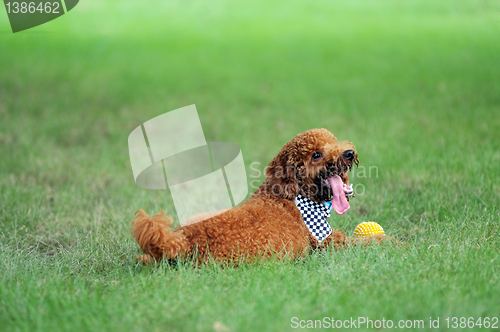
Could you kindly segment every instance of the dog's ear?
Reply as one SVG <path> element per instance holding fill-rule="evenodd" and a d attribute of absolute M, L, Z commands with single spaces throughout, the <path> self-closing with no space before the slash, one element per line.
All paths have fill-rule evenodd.
<path fill-rule="evenodd" d="M 297 175 L 299 163 L 299 159 L 298 152 L 296 148 L 291 149 L 285 145 L 278 155 L 269 163 L 265 173 L 268 184 L 272 193 L 283 198 L 292 200 L 298 195 L 299 189 L 299 185 Z"/>

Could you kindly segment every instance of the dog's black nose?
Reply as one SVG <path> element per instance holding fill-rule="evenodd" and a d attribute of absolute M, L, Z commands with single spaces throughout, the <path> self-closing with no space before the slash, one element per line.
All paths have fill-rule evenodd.
<path fill-rule="evenodd" d="M 343 157 L 346 159 L 350 161 L 354 160 L 355 154 L 353 150 L 346 150 L 345 152 L 344 150 Z"/>

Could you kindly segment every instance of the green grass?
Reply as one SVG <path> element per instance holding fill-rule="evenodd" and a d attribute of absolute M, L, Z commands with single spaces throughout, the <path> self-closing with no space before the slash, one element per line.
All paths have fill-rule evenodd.
<path fill-rule="evenodd" d="M 500 168 L 500 2 L 496 1 L 279 1 L 275 3 L 242 1 L 174 1 L 145 3 L 134 1 L 81 2 L 72 12 L 50 23 L 12 35 L 4 10 L 0 15 L 0 331 L 224 331 L 291 331 L 291 318 L 310 319 L 363 317 L 394 320 L 423 320 L 429 330 L 429 317 L 440 318 L 441 330 L 446 330 L 445 317 L 500 317 L 500 267 Z M 196 103 L 207 140 L 238 143 L 242 149 L 249 177 L 255 175 L 249 164 L 259 161 L 261 170 L 286 141 L 302 131 L 316 127 L 329 128 L 337 137 L 355 142 L 362 166 L 376 168 L 371 177 L 355 176 L 353 182 L 366 190 L 351 201 L 351 209 L 345 216 L 332 216 L 331 224 L 350 233 L 359 222 L 370 220 L 380 223 L 388 234 L 408 243 L 403 249 L 390 246 L 311 254 L 307 259 L 286 263 L 269 262 L 224 269 L 216 265 L 194 268 L 188 263 L 176 267 L 142 267 L 133 261 L 139 250 L 128 229 L 137 208 L 151 212 L 174 207 L 165 192 L 140 189 L 134 183 L 128 157 L 127 136 L 138 125 L 161 113 Z"/>

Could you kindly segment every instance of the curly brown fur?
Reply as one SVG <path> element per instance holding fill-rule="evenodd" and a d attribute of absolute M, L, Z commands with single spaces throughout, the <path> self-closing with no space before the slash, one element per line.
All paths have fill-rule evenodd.
<path fill-rule="evenodd" d="M 192 216 L 180 224 L 181 228 L 182 227 L 192 224 L 211 218 L 228 210 L 229 209 L 222 209 L 224 210 L 220 210 L 211 212 L 203 212 Z"/>
<path fill-rule="evenodd" d="M 325 179 L 338 174 L 346 184 L 350 178 L 347 173 L 358 161 L 355 147 L 349 142 L 339 142 L 327 129 L 313 129 L 300 134 L 285 144 L 279 153 L 268 165 L 265 181 L 248 200 L 239 206 L 200 222 L 185 224 L 171 231 L 172 218 L 164 215 L 162 211 L 151 218 L 142 210 L 138 210 L 132 225 L 132 233 L 146 255 L 140 257 L 140 261 L 150 262 L 153 256 L 155 260 L 192 257 L 202 262 L 210 257 L 218 261 L 237 262 L 243 258 L 252 260 L 262 257 L 294 258 L 306 255 L 311 248 L 325 248 L 332 245 L 335 249 L 343 248 L 351 242 L 340 230 L 334 230 L 330 236 L 320 243 L 309 232 L 293 200 L 299 193 L 319 203 L 331 198 L 332 191 L 325 183 Z M 354 154 L 352 160 L 346 159 L 342 154 L 348 150 L 352 150 Z M 196 221 L 201 216 L 196 216 L 190 221 Z"/>
<path fill-rule="evenodd" d="M 185 247 L 186 243 L 184 238 L 182 232 L 173 232 L 169 229 L 173 225 L 173 220 L 171 216 L 165 216 L 163 210 L 156 214 L 151 218 L 146 214 L 144 210 L 140 209 L 135 212 L 136 216 L 132 223 L 132 233 L 144 253 L 156 258 L 163 257 L 168 259 L 177 257 Z"/>

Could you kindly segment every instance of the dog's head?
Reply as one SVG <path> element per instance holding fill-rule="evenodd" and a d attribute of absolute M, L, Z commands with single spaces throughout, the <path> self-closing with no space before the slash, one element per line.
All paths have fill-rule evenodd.
<path fill-rule="evenodd" d="M 357 153 L 353 144 L 346 141 L 338 141 L 336 137 L 326 129 L 313 129 L 300 134 L 285 144 L 279 153 L 270 163 L 266 171 L 266 183 L 272 193 L 287 199 L 293 199 L 299 194 L 317 202 L 335 200 L 341 193 L 348 196 L 352 194 L 352 189 L 348 186 L 349 178 L 348 172 L 354 164 L 358 165 Z"/>

